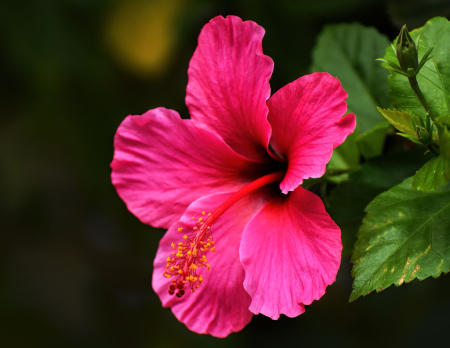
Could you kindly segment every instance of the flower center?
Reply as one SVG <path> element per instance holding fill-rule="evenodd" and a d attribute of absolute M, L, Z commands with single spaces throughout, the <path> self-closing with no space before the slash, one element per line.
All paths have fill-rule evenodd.
<path fill-rule="evenodd" d="M 207 213 L 203 212 L 191 218 L 196 222 L 190 234 L 183 235 L 184 242 L 180 242 L 176 246 L 174 242 L 171 247 L 175 250 L 167 259 L 166 269 L 163 274 L 167 278 L 175 278 L 169 288 L 169 294 L 175 294 L 179 298 L 184 295 L 188 286 L 193 293 L 203 282 L 203 277 L 197 274 L 197 269 L 204 266 L 209 272 L 211 268 L 205 254 L 209 251 L 216 252 L 215 245 L 212 234 L 212 228 L 215 221 L 229 208 L 241 198 L 257 189 L 272 183 L 281 181 L 286 173 L 282 171 L 266 175 L 248 184 L 239 190 L 226 200 L 212 213 Z M 179 226 L 178 231 L 182 232 L 183 228 Z"/>

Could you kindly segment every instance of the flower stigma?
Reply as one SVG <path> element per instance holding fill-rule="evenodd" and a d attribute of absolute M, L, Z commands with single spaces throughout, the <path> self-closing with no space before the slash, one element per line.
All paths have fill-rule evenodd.
<path fill-rule="evenodd" d="M 169 287 L 169 294 L 173 295 L 176 291 L 176 297 L 182 297 L 185 293 L 187 285 L 193 293 L 203 283 L 203 277 L 197 274 L 197 269 L 204 266 L 208 272 L 211 268 L 205 254 L 208 251 L 216 252 L 212 232 L 213 217 L 211 213 L 206 214 L 204 211 L 202 213 L 191 218 L 195 221 L 195 226 L 189 235 L 185 234 L 183 235 L 184 242 L 179 242 L 177 246 L 175 243 L 170 244 L 174 250 L 167 259 L 166 269 L 163 275 L 168 278 L 174 277 L 175 279 Z M 178 231 L 183 233 L 183 228 L 179 226 Z"/>
<path fill-rule="evenodd" d="M 203 282 L 203 276 L 197 274 L 197 270 L 204 266 L 208 272 L 211 268 L 205 254 L 209 251 L 216 252 L 215 243 L 212 233 L 212 228 L 214 223 L 224 212 L 245 195 L 271 183 L 278 182 L 283 179 L 286 172 L 282 171 L 266 175 L 248 184 L 240 189 L 226 200 L 212 213 L 205 213 L 205 211 L 191 218 L 195 224 L 190 234 L 183 234 L 183 241 L 176 244 L 172 242 L 171 246 L 174 251 L 167 257 L 166 269 L 162 274 L 167 278 L 174 278 L 168 289 L 169 294 L 180 298 L 184 296 L 188 286 L 191 292 L 195 292 Z M 178 227 L 178 232 L 184 233 L 184 227 Z"/>

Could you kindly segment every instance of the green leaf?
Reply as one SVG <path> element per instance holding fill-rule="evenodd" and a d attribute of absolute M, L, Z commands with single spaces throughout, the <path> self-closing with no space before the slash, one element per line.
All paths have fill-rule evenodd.
<path fill-rule="evenodd" d="M 316 45 L 313 51 L 313 62 L 311 70 L 316 71 L 328 72 L 339 79 L 345 90 L 349 95 L 347 100 L 348 106 L 356 115 L 359 132 L 364 133 L 379 124 L 383 119 L 376 109 L 377 105 L 388 109 L 391 104 L 388 95 L 388 85 L 386 79 L 389 74 L 375 59 L 381 56 L 389 41 L 386 37 L 373 28 L 365 27 L 357 23 L 349 24 L 328 25 L 318 37 Z"/>
<path fill-rule="evenodd" d="M 365 215 L 364 208 L 379 194 L 400 183 L 406 178 L 414 174 L 428 159 L 432 157 L 430 153 L 423 157 L 423 149 L 417 149 L 406 152 L 389 153 L 385 156 L 371 159 L 361 165 L 359 170 L 350 174 L 348 181 L 342 183 L 331 191 L 329 198 L 330 207 L 326 210 L 341 229 L 344 248 L 343 255 L 350 255 L 356 238 L 356 234 L 360 226 Z"/>
<path fill-rule="evenodd" d="M 381 155 L 383 150 L 385 138 L 388 131 L 390 127 L 390 125 L 387 121 L 383 121 L 368 131 L 361 134 L 356 138 L 356 142 L 360 151 L 366 159 L 372 158 Z"/>
<path fill-rule="evenodd" d="M 349 135 L 344 142 L 333 151 L 333 154 L 327 166 L 327 172 L 331 173 L 334 171 L 350 170 L 352 168 L 356 168 L 360 161 L 360 156 L 357 144 L 355 140 L 357 136 L 356 131 Z M 340 175 L 331 175 L 326 178 L 329 182 L 339 183 L 343 181 L 348 180 L 348 172 Z"/>
<path fill-rule="evenodd" d="M 423 143 L 415 137 L 409 135 L 404 133 L 395 133 L 398 135 L 406 138 L 419 145 L 423 145 Z"/>
<path fill-rule="evenodd" d="M 429 49 L 434 46 L 431 59 L 427 61 L 417 76 L 417 80 L 420 88 L 426 99 L 436 114 L 441 115 L 450 114 L 450 101 L 449 97 L 450 85 L 450 23 L 446 18 L 440 17 L 435 17 L 427 22 L 425 26 L 409 33 L 415 41 L 420 34 L 418 49 L 419 61 Z M 388 79 L 390 88 L 389 93 L 394 105 L 394 108 L 401 111 L 406 111 L 425 119 L 426 112 L 414 93 L 407 78 L 391 70 L 391 74 Z M 397 58 L 391 46 L 387 46 L 384 59 L 397 63 Z M 394 40 L 394 47 L 396 44 L 396 40 Z"/>
<path fill-rule="evenodd" d="M 413 177 L 411 185 L 412 189 L 418 190 L 426 192 L 435 190 L 439 187 L 446 184 L 450 178 L 450 159 L 444 157 L 441 155 L 432 159 L 423 166 Z"/>
<path fill-rule="evenodd" d="M 450 127 L 450 115 L 442 115 L 444 116 L 440 116 L 437 118 L 437 122 L 438 121 L 443 124 L 447 126 L 448 127 Z"/>
<path fill-rule="evenodd" d="M 440 152 L 441 156 L 442 156 L 447 159 L 450 159 L 450 132 L 448 128 L 443 124 L 438 122 L 436 122 L 436 126 L 438 130 L 439 140 Z M 448 119 L 439 117 L 439 119 L 446 121 Z"/>
<path fill-rule="evenodd" d="M 446 126 L 436 121 L 436 126 L 438 129 L 440 149 L 440 156 L 433 158 L 428 162 L 414 175 L 411 186 L 414 189 L 426 192 L 435 190 L 439 187 L 446 184 L 450 178 L 450 131 Z M 446 121 L 446 117 L 439 118 Z"/>
<path fill-rule="evenodd" d="M 358 238 L 351 261 L 354 265 L 351 273 L 354 278 L 353 291 L 349 299 L 352 301 L 375 290 L 379 292 L 393 284 L 397 286 L 409 282 L 415 278 L 422 280 L 430 276 L 437 277 L 443 272 L 447 273 L 450 269 L 450 210 L 450 187 L 446 186 L 437 191 L 425 193 L 411 189 L 411 177 L 402 183 L 376 197 L 366 208 L 367 216 L 363 219 L 363 224 L 358 233 Z"/>
<path fill-rule="evenodd" d="M 333 151 L 333 154 L 328 165 L 328 169 L 333 170 L 337 170 L 348 169 L 357 166 L 359 163 L 359 153 L 356 141 L 357 134 L 354 132 L 348 136 L 344 142 Z"/>
<path fill-rule="evenodd" d="M 381 58 L 377 58 L 376 60 L 385 63 L 384 66 L 382 63 L 382 66 L 390 70 L 391 69 L 395 70 L 396 71 L 401 72 L 401 67 L 400 67 L 396 64 L 395 63 Z"/>
<path fill-rule="evenodd" d="M 395 110 L 386 110 L 379 108 L 377 108 L 380 113 L 398 130 L 414 138 L 418 138 L 411 118 L 417 118 L 417 116 L 407 112 Z"/>

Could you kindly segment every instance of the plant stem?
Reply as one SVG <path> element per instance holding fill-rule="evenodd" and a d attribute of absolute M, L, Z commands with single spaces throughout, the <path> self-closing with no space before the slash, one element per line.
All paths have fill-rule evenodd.
<path fill-rule="evenodd" d="M 408 77 L 409 82 L 414 92 L 419 100 L 426 111 L 428 116 L 434 121 L 435 123 L 436 119 L 432 114 L 431 110 L 432 111 L 430 106 L 426 100 L 419 87 L 416 77 L 412 77 Z"/>

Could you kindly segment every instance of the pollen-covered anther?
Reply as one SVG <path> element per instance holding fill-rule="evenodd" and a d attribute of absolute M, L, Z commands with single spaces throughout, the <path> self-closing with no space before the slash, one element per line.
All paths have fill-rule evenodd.
<path fill-rule="evenodd" d="M 171 253 L 172 256 L 167 257 L 166 268 L 163 275 L 168 278 L 175 278 L 169 287 L 168 291 L 170 295 L 175 294 L 179 299 L 185 294 L 187 285 L 193 293 L 202 284 L 204 280 L 202 276 L 197 274 L 200 267 L 205 267 L 208 272 L 211 268 L 205 255 L 207 251 L 217 252 L 214 246 L 215 242 L 212 236 L 212 229 L 213 219 L 210 213 L 203 212 L 193 218 L 196 225 L 192 229 L 191 234 L 186 234 L 182 237 L 186 242 L 172 243 L 171 246 L 176 251 Z M 179 226 L 178 231 L 180 232 L 185 229 Z"/>

